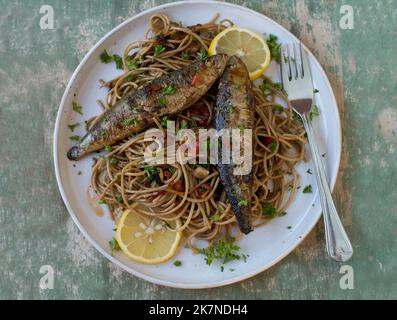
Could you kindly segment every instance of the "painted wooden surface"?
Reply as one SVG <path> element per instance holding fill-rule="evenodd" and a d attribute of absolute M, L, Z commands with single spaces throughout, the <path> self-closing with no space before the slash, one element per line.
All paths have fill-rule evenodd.
<path fill-rule="evenodd" d="M 354 270 L 354 290 L 342 290 L 339 285 L 341 264 L 331 261 L 325 253 L 323 223 L 319 223 L 301 245 L 285 259 L 269 270 L 251 279 L 227 287 L 200 291 L 172 289 L 154 285 L 134 277 L 116 267 L 100 255 L 81 235 L 69 217 L 56 186 L 52 155 L 52 138 L 56 114 L 61 97 L 71 74 L 85 54 L 103 35 L 124 20 L 143 10 L 165 2 L 148 0 L 80 1 L 40 0 L 0 0 L 0 186 L 0 298 L 49 299 L 98 299 L 162 299 L 251 298 L 256 299 L 397 298 L 397 163 L 396 159 L 397 137 L 397 1 L 389 0 L 378 1 L 364 0 L 310 0 L 232 1 L 266 14 L 298 36 L 311 49 L 325 69 L 338 100 L 343 128 L 343 157 L 334 198 L 354 244 L 355 254 L 349 264 Z M 41 30 L 39 26 L 40 8 L 44 3 L 54 7 L 55 30 Z M 55 271 L 54 290 L 41 290 L 39 285 L 41 265 L 51 265 Z M 354 30 L 344 30 L 339 27 L 340 8 L 345 3 L 354 8 Z"/>

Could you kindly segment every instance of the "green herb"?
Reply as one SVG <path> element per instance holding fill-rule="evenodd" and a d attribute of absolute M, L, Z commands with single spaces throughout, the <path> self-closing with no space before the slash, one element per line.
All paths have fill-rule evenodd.
<path fill-rule="evenodd" d="M 231 261 L 241 259 L 241 256 L 236 252 L 240 250 L 240 247 L 234 244 L 235 238 L 226 239 L 226 238 L 218 241 L 212 245 L 206 248 L 199 250 L 199 253 L 204 254 L 206 263 L 210 265 L 215 261 L 220 261 L 223 265 Z"/>
<path fill-rule="evenodd" d="M 183 120 L 181 124 L 180 129 L 187 129 L 188 127 L 188 122 L 185 120 Z"/>
<path fill-rule="evenodd" d="M 165 128 L 167 127 L 168 117 L 169 116 L 165 116 L 161 118 L 161 123 L 160 121 L 161 126 Z"/>
<path fill-rule="evenodd" d="M 284 107 L 280 105 L 276 104 L 278 105 L 274 105 L 272 109 L 273 109 L 274 112 L 280 112 L 280 113 L 284 111 Z"/>
<path fill-rule="evenodd" d="M 199 60 L 203 61 L 207 59 L 208 57 L 208 53 L 205 49 L 201 49 L 199 53 L 198 52 L 198 56 Z"/>
<path fill-rule="evenodd" d="M 312 186 L 311 185 L 307 185 L 307 187 L 306 185 L 302 192 L 305 193 L 312 193 Z"/>
<path fill-rule="evenodd" d="M 292 226 L 288 226 L 287 228 L 288 230 L 292 229 Z"/>
<path fill-rule="evenodd" d="M 117 70 L 118 69 L 123 69 L 123 63 L 122 59 L 119 55 L 115 54 L 113 56 L 114 63 L 115 62 Z"/>
<path fill-rule="evenodd" d="M 182 262 L 179 260 L 175 260 L 177 261 L 174 261 L 173 265 L 174 263 L 174 266 L 178 267 L 182 266 Z"/>
<path fill-rule="evenodd" d="M 134 127 L 138 125 L 139 121 L 137 119 L 133 118 L 129 118 L 124 120 L 124 125 L 127 126 L 132 126 Z"/>
<path fill-rule="evenodd" d="M 76 102 L 74 100 L 72 103 L 72 107 L 73 111 L 74 111 L 80 114 L 81 115 L 83 115 L 82 108 L 83 107 Z"/>
<path fill-rule="evenodd" d="M 228 110 L 229 114 L 234 113 L 235 109 L 233 105 L 232 107 L 231 104 L 228 108 Z"/>
<path fill-rule="evenodd" d="M 163 53 L 166 49 L 166 48 L 160 45 L 161 46 L 157 46 L 154 48 L 154 52 L 153 57 L 157 57 L 159 54 Z"/>
<path fill-rule="evenodd" d="M 112 165 L 116 165 L 118 163 L 118 159 L 113 157 L 110 159 L 110 164 Z"/>
<path fill-rule="evenodd" d="M 280 91 L 282 91 L 283 87 L 282 89 L 282 84 L 280 83 L 273 83 L 272 86 L 276 89 Z"/>
<path fill-rule="evenodd" d="M 144 169 L 145 172 L 147 176 L 147 179 L 151 182 L 153 181 L 158 174 L 158 171 L 156 167 L 150 166 L 146 166 Z"/>
<path fill-rule="evenodd" d="M 176 88 L 170 85 L 167 86 L 163 89 L 163 93 L 167 95 L 174 94 L 176 92 Z"/>
<path fill-rule="evenodd" d="M 79 126 L 80 124 L 81 123 L 76 123 L 74 124 L 70 124 L 68 125 L 69 129 L 73 132 L 75 128 Z"/>
<path fill-rule="evenodd" d="M 232 268 L 229 268 L 230 273 L 231 272 L 234 272 L 236 270 Z"/>
<path fill-rule="evenodd" d="M 111 250 L 112 256 L 114 253 L 114 252 L 120 249 L 119 245 L 116 239 L 114 237 L 113 239 L 109 241 L 109 245 Z"/>
<path fill-rule="evenodd" d="M 132 75 L 129 75 L 125 77 L 124 80 L 124 81 L 129 82 L 133 81 L 132 80 Z"/>
<path fill-rule="evenodd" d="M 78 175 L 82 175 L 82 171 L 78 171 Z"/>
<path fill-rule="evenodd" d="M 272 153 L 276 151 L 277 145 L 277 144 L 276 140 L 272 140 L 272 141 L 268 146 L 270 150 Z"/>
<path fill-rule="evenodd" d="M 263 203 L 262 206 L 262 214 L 266 217 L 270 219 L 274 218 L 277 214 L 277 209 L 270 203 Z"/>
<path fill-rule="evenodd" d="M 159 105 L 164 106 L 166 105 L 166 98 L 162 96 L 163 97 L 159 97 L 157 101 Z"/>
<path fill-rule="evenodd" d="M 313 93 L 318 93 L 320 91 L 317 89 L 315 89 L 314 88 Z"/>
<path fill-rule="evenodd" d="M 76 135 L 72 135 L 74 136 L 70 136 L 69 139 L 73 141 L 79 141 L 80 140 L 80 136 Z"/>
<path fill-rule="evenodd" d="M 109 152 L 112 151 L 112 147 L 110 145 L 106 145 L 104 148 L 104 150 Z"/>
<path fill-rule="evenodd" d="M 281 57 L 280 52 L 281 45 L 282 44 L 278 43 L 278 37 L 272 34 L 270 34 L 268 40 L 267 38 L 266 42 L 271 52 L 271 55 L 274 60 L 278 63 L 282 62 L 281 61 Z"/>
<path fill-rule="evenodd" d="M 221 272 L 224 272 L 224 267 L 223 264 L 220 268 Z"/>
<path fill-rule="evenodd" d="M 168 171 L 172 174 L 176 172 L 176 168 L 171 166 L 169 168 L 168 166 Z"/>
<path fill-rule="evenodd" d="M 312 174 L 312 172 L 310 168 L 306 171 L 308 174 Z"/>
<path fill-rule="evenodd" d="M 105 200 L 101 199 L 103 200 L 99 200 L 98 203 L 98 204 L 102 205 L 103 204 L 107 204 Z"/>
<path fill-rule="evenodd" d="M 116 199 L 118 203 L 122 204 L 124 202 L 123 199 L 122 195 L 121 194 L 117 196 Z"/>
<path fill-rule="evenodd" d="M 189 53 L 185 52 L 182 52 L 181 57 L 183 60 L 189 60 L 190 58 L 190 57 Z"/>
<path fill-rule="evenodd" d="M 311 121 L 317 116 L 319 116 L 320 112 L 319 114 L 319 109 L 317 105 L 314 105 L 312 109 L 312 111 L 310 111 L 309 116 L 309 117 Z"/>
<path fill-rule="evenodd" d="M 220 216 L 217 212 L 217 214 L 215 214 L 211 216 L 210 217 L 209 219 L 214 222 L 216 222 L 220 221 Z"/>
<path fill-rule="evenodd" d="M 100 60 L 104 63 L 108 64 L 109 63 L 112 61 L 112 57 L 108 54 L 106 50 L 105 50 L 101 53 L 100 58 Z"/>
<path fill-rule="evenodd" d="M 246 199 L 244 199 L 240 201 L 239 200 L 238 205 L 240 207 L 249 205 L 248 204 L 248 200 Z"/>
<path fill-rule="evenodd" d="M 128 59 L 126 62 L 126 64 L 129 70 L 133 70 L 137 69 L 137 65 L 132 61 L 134 60 Z"/>

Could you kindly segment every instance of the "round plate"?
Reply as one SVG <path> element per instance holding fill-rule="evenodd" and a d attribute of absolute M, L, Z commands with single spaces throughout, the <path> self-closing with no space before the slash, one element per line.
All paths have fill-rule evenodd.
<path fill-rule="evenodd" d="M 113 222 L 106 214 L 101 218 L 96 215 L 90 205 L 87 192 L 90 182 L 91 156 L 75 163 L 68 160 L 66 154 L 72 143 L 68 138 L 75 134 L 82 136 L 84 132 L 83 125 L 79 126 L 72 135 L 67 124 L 85 121 L 101 112 L 95 101 L 104 98 L 107 90 L 99 87 L 98 79 L 113 79 L 119 72 L 113 64 L 102 64 L 98 56 L 106 49 L 112 53 L 121 53 L 129 41 L 143 38 L 144 33 L 148 26 L 148 19 L 152 14 L 161 12 L 166 14 L 176 21 L 180 21 L 185 25 L 192 25 L 209 21 L 216 13 L 220 13 L 222 18 L 229 18 L 238 26 L 249 28 L 260 34 L 276 34 L 282 44 L 300 41 L 284 28 L 265 16 L 247 8 L 231 4 L 211 1 L 191 1 L 167 4 L 145 11 L 121 24 L 101 39 L 87 54 L 74 73 L 65 91 L 57 116 L 54 137 L 54 156 L 56 177 L 61 194 L 69 213 L 80 230 L 96 249 L 108 259 L 130 273 L 153 283 L 180 288 L 206 288 L 227 285 L 253 276 L 267 269 L 279 261 L 294 249 L 312 229 L 321 215 L 321 209 L 314 175 L 306 173 L 307 169 L 312 167 L 311 163 L 302 163 L 297 167 L 301 177 L 301 187 L 313 184 L 313 193 L 307 194 L 299 192 L 293 203 L 289 206 L 287 215 L 273 220 L 241 239 L 238 244 L 241 248 L 241 252 L 250 256 L 246 261 L 235 261 L 228 264 L 222 273 L 219 265 L 206 265 L 202 255 L 193 255 L 189 249 L 181 248 L 175 258 L 182 261 L 182 267 L 175 267 L 171 261 L 158 265 L 145 265 L 130 260 L 120 252 L 111 255 L 108 241 L 114 237 Z M 320 110 L 320 116 L 313 122 L 321 153 L 325 153 L 325 161 L 331 186 L 334 186 L 340 161 L 341 145 L 341 133 L 338 110 L 331 86 L 322 68 L 313 55 L 309 53 L 314 85 L 319 91 L 315 98 Z M 266 73 L 278 81 L 278 67 L 273 61 Z M 76 99 L 83 107 L 83 116 L 72 111 L 72 103 Z"/>

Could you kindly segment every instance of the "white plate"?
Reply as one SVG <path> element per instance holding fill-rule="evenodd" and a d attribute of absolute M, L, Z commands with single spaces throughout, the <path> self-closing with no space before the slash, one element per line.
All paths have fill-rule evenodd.
<path fill-rule="evenodd" d="M 153 13 L 162 12 L 168 14 L 174 21 L 181 21 L 185 26 L 208 21 L 217 13 L 221 13 L 221 18 L 229 18 L 239 26 L 251 29 L 259 33 L 275 34 L 283 44 L 298 41 L 291 33 L 267 17 L 244 7 L 231 4 L 211 1 L 190 1 L 171 3 L 145 11 L 121 24 L 101 39 L 89 52 L 75 71 L 64 94 L 57 116 L 54 137 L 54 156 L 56 176 L 60 191 L 69 213 L 80 230 L 99 252 L 111 261 L 132 274 L 154 283 L 179 288 L 206 288 L 227 285 L 253 276 L 267 269 L 279 261 L 294 249 L 312 229 L 321 215 L 321 211 L 316 187 L 311 195 L 300 192 L 288 209 L 288 215 L 276 219 L 246 236 L 239 243 L 242 252 L 249 255 L 247 262 L 236 261 L 227 265 L 224 272 L 220 271 L 219 265 L 206 265 L 202 255 L 192 255 L 189 249 L 181 248 L 175 259 L 183 261 L 183 266 L 175 267 L 171 261 L 158 265 L 145 265 L 130 260 L 120 252 L 112 256 L 109 249 L 108 241 L 114 236 L 113 224 L 109 216 L 97 217 L 93 211 L 86 196 L 86 191 L 90 183 L 90 172 L 92 161 L 89 157 L 75 163 L 68 160 L 66 154 L 72 143 L 69 139 L 70 133 L 68 124 L 83 121 L 101 112 L 95 101 L 99 98 L 104 98 L 107 89 L 99 89 L 98 79 L 111 79 L 119 73 L 112 64 L 106 65 L 100 62 L 99 55 L 105 49 L 113 53 L 121 53 L 128 42 L 142 38 L 148 26 L 148 19 Z M 341 133 L 338 110 L 331 86 L 322 68 L 314 56 L 309 54 L 315 87 L 320 91 L 316 96 L 316 103 L 320 109 L 320 117 L 314 122 L 321 153 L 326 153 L 325 161 L 331 186 L 334 186 L 340 161 L 341 145 Z M 301 185 L 316 185 L 314 176 L 305 172 L 311 166 L 310 162 L 298 166 L 301 177 Z M 71 104 L 74 99 L 84 106 L 84 117 L 72 112 Z M 266 73 L 273 76 L 274 81 L 278 81 L 278 69 L 273 61 Z M 84 126 L 80 126 L 73 134 L 83 135 Z M 82 171 L 82 175 L 78 175 L 78 171 Z"/>

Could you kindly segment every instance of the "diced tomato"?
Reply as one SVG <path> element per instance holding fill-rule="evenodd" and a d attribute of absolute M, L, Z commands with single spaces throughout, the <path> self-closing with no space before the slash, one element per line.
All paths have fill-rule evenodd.
<path fill-rule="evenodd" d="M 195 86 L 199 80 L 199 75 L 198 73 L 194 75 L 191 83 L 192 86 Z"/>
<path fill-rule="evenodd" d="M 266 137 L 260 136 L 259 139 L 265 146 L 267 146 L 272 143 L 273 139 L 272 137 Z"/>
<path fill-rule="evenodd" d="M 185 186 L 183 182 L 184 181 L 179 180 L 175 182 L 174 182 L 169 185 L 171 189 L 172 189 L 178 192 L 184 192 L 185 190 Z"/>
<path fill-rule="evenodd" d="M 170 178 L 172 175 L 169 171 L 165 170 L 164 172 L 164 176 L 167 178 Z"/>
<path fill-rule="evenodd" d="M 198 125 L 202 126 L 207 124 L 209 116 L 210 116 L 209 111 L 207 106 L 203 104 L 197 104 L 199 105 L 195 105 L 189 108 L 189 112 L 193 115 L 200 118 L 197 122 Z"/>
<path fill-rule="evenodd" d="M 163 88 L 158 84 L 149 84 L 147 87 L 150 92 L 160 91 Z"/>

